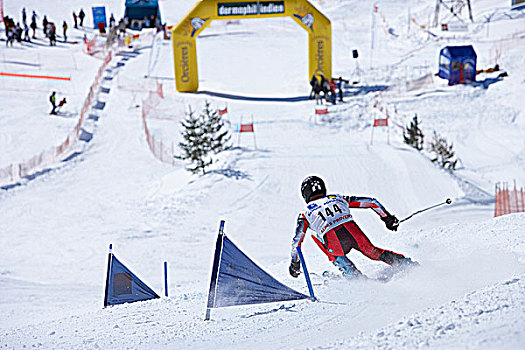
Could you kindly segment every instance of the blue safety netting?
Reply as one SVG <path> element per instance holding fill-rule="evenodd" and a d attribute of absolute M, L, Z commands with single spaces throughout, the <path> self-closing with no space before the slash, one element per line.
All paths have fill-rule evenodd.
<path fill-rule="evenodd" d="M 123 264 L 112 254 L 110 253 L 108 265 L 108 272 L 106 286 L 106 292 L 104 306 L 108 306 L 152 299 L 160 297 L 157 294 Z"/>
<path fill-rule="evenodd" d="M 215 254 L 215 260 L 214 267 L 218 270 L 212 272 L 212 281 L 210 289 L 210 296 L 208 304 L 209 308 L 284 301 L 291 300 L 308 299 L 309 297 L 286 286 L 275 279 L 256 264 L 249 258 L 234 244 L 224 235 L 219 235 Z"/>

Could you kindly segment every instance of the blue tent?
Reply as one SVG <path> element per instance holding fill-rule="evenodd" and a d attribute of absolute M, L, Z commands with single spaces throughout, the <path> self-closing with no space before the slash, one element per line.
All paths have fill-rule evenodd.
<path fill-rule="evenodd" d="M 110 250 L 108 260 L 108 265 L 104 303 L 104 307 L 120 304 L 146 300 L 160 298 L 154 291 L 143 282 L 121 262 L 115 257 L 111 250 L 113 245 L 110 245 Z"/>
<path fill-rule="evenodd" d="M 471 44 L 466 46 L 448 46 L 442 49 L 441 48 L 439 59 L 439 71 L 438 76 L 444 79 L 447 79 L 450 85 L 461 83 L 468 83 L 476 81 L 476 71 L 477 55 Z"/>
<path fill-rule="evenodd" d="M 221 221 L 221 225 L 219 235 L 217 240 L 207 305 L 206 319 L 209 320 L 211 308 L 284 301 L 290 300 L 309 299 L 310 297 L 294 290 L 286 286 L 275 279 L 256 264 L 248 257 L 223 233 L 224 221 Z"/>
<path fill-rule="evenodd" d="M 162 23 L 158 0 L 126 0 L 125 5 L 125 12 L 124 16 L 128 19 L 127 26 L 136 29 L 149 28 L 153 28 L 157 26 L 156 24 Z"/>

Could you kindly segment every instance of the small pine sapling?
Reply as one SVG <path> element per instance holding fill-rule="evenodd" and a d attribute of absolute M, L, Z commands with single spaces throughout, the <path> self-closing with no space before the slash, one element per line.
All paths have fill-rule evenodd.
<path fill-rule="evenodd" d="M 417 118 L 417 113 L 413 119 L 409 126 L 407 126 L 403 133 L 404 142 L 420 151 L 423 149 L 423 145 L 424 137 L 423 133 L 419 127 L 419 122 Z"/>
<path fill-rule="evenodd" d="M 205 175 L 205 170 L 213 161 L 207 156 L 210 151 L 208 135 L 206 133 L 206 124 L 202 117 L 203 116 L 195 116 L 195 114 L 190 107 L 185 120 L 180 123 L 184 129 L 182 132 L 183 141 L 179 143 L 179 146 L 182 151 L 182 155 L 175 156 L 175 158 L 183 160 L 188 160 L 193 164 L 185 169 L 193 173 L 197 173 L 201 171 Z"/>
<path fill-rule="evenodd" d="M 455 170 L 457 165 L 458 159 L 454 159 L 455 157 L 455 153 L 453 149 L 453 144 L 448 144 L 445 138 L 439 135 L 434 131 L 433 139 L 430 144 L 430 151 L 434 153 L 435 157 L 432 162 L 436 163 L 442 167 L 449 170 Z"/>
<path fill-rule="evenodd" d="M 206 101 L 203 111 L 202 117 L 205 122 L 205 127 L 204 125 L 205 132 L 208 137 L 209 145 L 209 149 L 215 154 L 221 152 L 230 148 L 229 142 L 231 138 L 229 132 L 225 126 L 221 115 L 217 111 L 212 109 L 210 102 Z"/>

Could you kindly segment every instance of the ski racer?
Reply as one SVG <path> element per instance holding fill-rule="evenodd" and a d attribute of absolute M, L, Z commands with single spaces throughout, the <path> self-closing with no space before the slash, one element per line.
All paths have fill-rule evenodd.
<path fill-rule="evenodd" d="M 323 180 L 316 176 L 309 176 L 302 182 L 301 189 L 302 196 L 307 204 L 306 208 L 298 216 L 295 235 L 292 241 L 291 260 L 289 272 L 292 277 L 298 277 L 300 273 L 300 262 L 296 248 L 302 244 L 308 227 L 316 233 L 311 237 L 328 258 L 343 274 L 344 278 L 351 279 L 361 277 L 361 273 L 347 256 L 351 249 L 356 249 L 372 260 L 382 261 L 390 265 L 398 267 L 418 264 L 414 261 L 400 254 L 374 246 L 367 237 L 356 224 L 350 212 L 350 208 L 370 208 L 376 212 L 389 230 L 396 231 L 400 221 L 388 212 L 376 199 L 367 197 L 348 196 L 337 194 L 327 195 L 325 184 Z"/>

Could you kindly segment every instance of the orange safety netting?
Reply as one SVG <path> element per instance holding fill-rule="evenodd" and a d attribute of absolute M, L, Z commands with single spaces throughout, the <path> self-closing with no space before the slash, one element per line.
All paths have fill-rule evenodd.
<path fill-rule="evenodd" d="M 525 196 L 523 188 L 517 190 L 516 183 L 514 183 L 514 189 L 509 189 L 508 183 L 503 183 L 501 184 L 496 184 L 495 191 L 495 211 L 494 216 L 497 217 L 503 215 L 514 213 L 525 212 Z"/>

